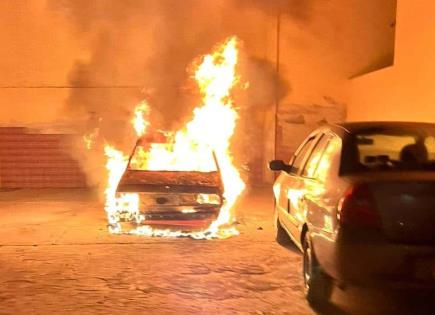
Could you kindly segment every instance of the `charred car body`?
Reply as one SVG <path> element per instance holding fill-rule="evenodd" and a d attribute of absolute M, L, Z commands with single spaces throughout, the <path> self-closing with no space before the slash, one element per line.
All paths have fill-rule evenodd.
<path fill-rule="evenodd" d="M 186 230 L 192 230 L 203 229 L 210 225 L 217 217 L 224 201 L 223 196 L 223 187 L 219 168 L 214 153 L 210 151 L 210 157 L 213 161 L 214 169 L 209 171 L 185 170 L 173 170 L 145 169 L 144 165 L 137 162 L 138 154 L 145 151 L 150 145 L 157 146 L 166 146 L 165 142 L 155 143 L 150 143 L 150 139 L 142 137 L 138 140 L 129 160 L 128 165 L 118 185 L 117 190 L 117 195 L 132 193 L 139 194 L 139 220 L 140 224 L 161 228 L 176 228 Z M 128 210 L 123 217 L 121 208 L 121 221 L 132 221 L 135 219 L 128 216 Z"/>

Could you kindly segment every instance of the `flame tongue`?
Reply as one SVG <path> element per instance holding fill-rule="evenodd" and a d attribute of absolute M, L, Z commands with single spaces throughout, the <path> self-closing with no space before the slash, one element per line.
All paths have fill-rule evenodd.
<path fill-rule="evenodd" d="M 172 143 L 164 146 L 151 145 L 148 151 L 141 150 L 132 162 L 147 170 L 186 170 L 209 171 L 215 169 L 215 162 L 210 157 L 210 150 L 214 151 L 220 168 L 224 189 L 225 202 L 217 218 L 206 231 L 196 232 L 187 232 L 163 230 L 156 229 L 149 226 L 140 226 L 135 229 L 123 232 L 153 236 L 188 236 L 199 239 L 204 238 L 226 238 L 238 234 L 237 228 L 231 226 L 234 220 L 234 215 L 231 211 L 238 197 L 244 189 L 245 185 L 233 163 L 232 156 L 229 150 L 230 140 L 234 132 L 238 115 L 232 105 L 230 93 L 237 80 L 235 69 L 237 64 L 238 55 L 236 37 L 231 37 L 212 54 L 204 56 L 202 61 L 195 73 L 195 78 L 199 86 L 202 98 L 202 105 L 195 109 L 193 119 L 181 130 L 176 133 Z M 122 232 L 119 226 L 117 215 L 120 209 L 127 211 L 140 223 L 139 204 L 139 197 L 136 193 L 123 194 L 117 198 L 115 197 L 116 187 L 126 167 L 127 159 L 125 154 L 106 144 L 105 151 L 108 161 L 106 166 L 109 172 L 106 194 L 106 210 L 110 222 L 116 228 L 111 232 Z M 148 123 L 142 116 L 149 113 L 147 103 L 143 102 L 136 107 L 135 116 L 132 122 L 138 136 L 144 135 Z"/>
<path fill-rule="evenodd" d="M 215 233 L 231 233 L 235 230 L 230 230 L 220 231 L 219 228 L 226 224 L 232 223 L 233 217 L 231 210 L 240 193 L 244 190 L 245 186 L 236 167 L 233 165 L 231 155 L 229 151 L 230 139 L 234 132 L 237 117 L 237 113 L 232 106 L 230 97 L 230 92 L 237 80 L 235 69 L 238 57 L 236 43 L 236 39 L 233 37 L 227 42 L 222 51 L 219 51 L 212 55 L 206 56 L 203 62 L 197 71 L 195 77 L 200 87 L 203 97 L 204 106 L 195 110 L 195 118 L 188 126 L 188 130 L 197 137 L 198 142 L 209 143 L 215 152 L 220 167 L 224 188 L 224 195 L 226 201 L 220 212 L 218 219 L 209 228 L 210 232 Z"/>
<path fill-rule="evenodd" d="M 112 228 L 118 229 L 119 227 L 118 223 L 119 221 L 118 213 L 120 208 L 124 208 L 125 205 L 129 211 L 135 214 L 138 212 L 139 198 L 137 194 L 124 194 L 117 198 L 116 195 L 116 189 L 119 182 L 127 165 L 128 159 L 122 152 L 107 144 L 104 148 L 105 154 L 107 158 L 106 167 L 108 171 L 108 182 L 105 191 L 105 196 L 106 200 L 105 205 L 105 210 L 107 214 L 109 223 Z"/>
<path fill-rule="evenodd" d="M 144 135 L 146 131 L 146 129 L 149 125 L 149 122 L 144 118 L 144 114 L 148 116 L 149 111 L 149 107 L 147 101 L 143 101 L 137 105 L 134 112 L 134 117 L 131 122 L 132 122 L 134 128 L 137 135 L 140 136 Z"/>

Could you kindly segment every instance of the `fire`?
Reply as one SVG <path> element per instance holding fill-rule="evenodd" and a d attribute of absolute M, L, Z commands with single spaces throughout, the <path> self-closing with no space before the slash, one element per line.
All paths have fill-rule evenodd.
<path fill-rule="evenodd" d="M 94 129 L 91 133 L 83 135 L 83 140 L 87 149 L 90 150 L 94 147 L 97 136 L 98 138 L 99 132 L 99 128 L 94 128 Z"/>
<path fill-rule="evenodd" d="M 137 105 L 134 112 L 134 117 L 131 121 L 137 135 L 140 136 L 144 135 L 146 131 L 146 129 L 149 125 L 149 123 L 144 117 L 144 115 L 148 115 L 149 111 L 149 107 L 147 101 L 143 101 Z"/>
<path fill-rule="evenodd" d="M 107 157 L 106 168 L 108 171 L 107 185 L 105 191 L 105 210 L 108 216 L 109 223 L 112 227 L 117 226 L 118 219 L 117 215 L 119 206 L 125 202 L 127 202 L 129 208 L 135 210 L 138 205 L 138 198 L 137 194 L 123 194 L 123 196 L 116 198 L 116 189 L 118 184 L 127 165 L 128 159 L 122 152 L 109 145 L 105 145 L 104 150 L 105 156 Z"/>
<path fill-rule="evenodd" d="M 210 151 L 214 152 L 219 166 L 223 182 L 225 202 L 217 218 L 206 231 L 196 232 L 177 232 L 166 230 L 158 230 L 148 226 L 141 226 L 126 233 L 154 236 L 189 236 L 195 238 L 224 238 L 238 234 L 237 229 L 231 225 L 236 220 L 232 210 L 237 199 L 244 189 L 245 185 L 237 169 L 234 165 L 230 149 L 230 141 L 235 129 L 238 116 L 231 99 L 231 90 L 238 81 L 236 73 L 236 67 L 238 60 L 237 39 L 232 37 L 219 47 L 214 53 L 204 56 L 196 71 L 194 77 L 199 87 L 201 95 L 201 105 L 194 109 L 192 120 L 182 129 L 175 133 L 172 142 L 165 146 L 151 145 L 148 151 L 141 151 L 139 157 L 133 162 L 149 170 L 185 170 L 210 171 L 215 167 L 214 160 L 210 158 Z M 113 232 L 122 232 L 119 227 L 117 214 L 121 208 L 126 211 L 140 223 L 141 219 L 139 212 L 139 194 L 132 193 L 115 196 L 117 185 L 126 167 L 128 158 L 121 152 L 106 144 L 105 153 L 107 158 L 108 182 L 105 193 L 106 197 L 106 210 Z M 150 123 L 143 117 L 148 115 L 148 105 L 145 101 L 135 107 L 132 123 L 137 135 L 142 137 Z"/>

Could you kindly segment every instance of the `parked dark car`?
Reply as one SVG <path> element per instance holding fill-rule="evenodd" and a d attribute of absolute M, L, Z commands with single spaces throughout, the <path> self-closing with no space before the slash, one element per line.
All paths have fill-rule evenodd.
<path fill-rule="evenodd" d="M 191 170 L 187 171 L 180 170 L 146 169 L 140 161 L 139 154 L 146 151 L 151 144 L 149 139 L 144 137 L 139 139 L 130 157 L 128 165 L 117 187 L 117 194 L 128 193 L 137 193 L 139 197 L 139 206 L 140 224 L 149 225 L 160 228 L 175 228 L 185 230 L 200 230 L 206 228 L 216 219 L 223 204 L 223 186 L 218 165 L 214 154 L 210 150 L 210 159 L 215 167 L 208 172 Z M 130 217 L 130 212 L 126 212 L 119 215 L 122 221 L 137 222 L 137 218 Z M 167 143 L 153 143 L 154 146 L 165 146 Z"/>
<path fill-rule="evenodd" d="M 281 171 L 273 187 L 276 206 L 277 241 L 281 243 L 293 242 L 303 253 L 303 276 L 307 299 L 315 305 L 328 301 L 333 283 L 344 288 L 348 285 L 383 286 L 398 288 L 425 288 L 435 291 L 435 124 L 423 123 L 379 122 L 362 122 L 323 126 L 311 133 L 300 146 L 288 164 L 280 160 L 270 161 L 270 170 Z"/>

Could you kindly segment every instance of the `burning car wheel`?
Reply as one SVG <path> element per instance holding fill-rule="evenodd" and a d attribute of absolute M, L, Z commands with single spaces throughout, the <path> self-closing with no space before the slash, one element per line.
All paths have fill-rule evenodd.
<path fill-rule="evenodd" d="M 324 272 L 321 267 L 318 263 L 315 257 L 310 243 L 306 236 L 303 243 L 303 272 L 304 286 L 306 297 L 311 305 L 316 306 L 323 305 L 327 303 L 329 299 L 332 287 L 331 279 Z"/>

